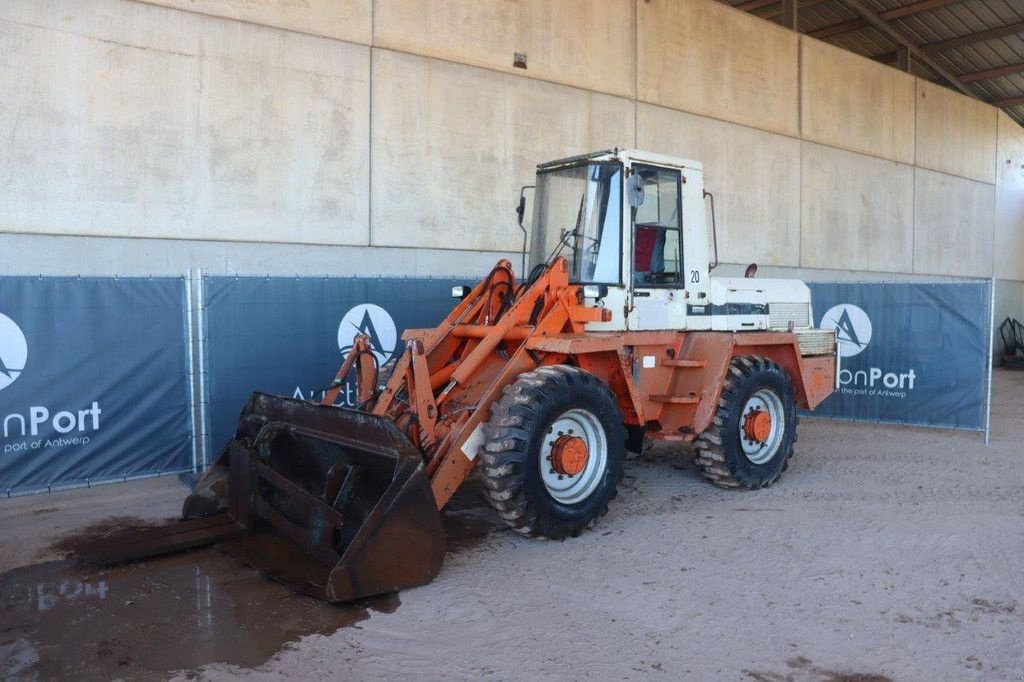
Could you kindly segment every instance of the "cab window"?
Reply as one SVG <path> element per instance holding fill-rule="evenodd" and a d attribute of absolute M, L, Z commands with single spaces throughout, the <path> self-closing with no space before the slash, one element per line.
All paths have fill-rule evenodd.
<path fill-rule="evenodd" d="M 634 284 L 647 287 L 668 286 L 682 286 L 681 237 L 681 176 L 678 170 L 639 165 L 634 165 L 632 171 L 642 179 L 643 194 L 642 203 L 632 208 L 633 238 Z"/>

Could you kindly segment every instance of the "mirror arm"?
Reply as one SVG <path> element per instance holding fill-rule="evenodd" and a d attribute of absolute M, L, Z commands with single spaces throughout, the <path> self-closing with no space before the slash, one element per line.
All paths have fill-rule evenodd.
<path fill-rule="evenodd" d="M 713 263 L 709 264 L 709 270 L 712 270 L 719 265 L 719 260 L 717 242 L 717 229 L 715 213 L 715 203 L 713 194 L 704 189 L 703 194 L 704 198 L 710 198 L 712 225 L 712 233 L 714 260 Z"/>
<path fill-rule="evenodd" d="M 528 185 L 521 187 L 519 203 L 516 210 L 518 217 L 518 225 L 523 234 L 522 261 L 521 277 L 525 280 L 527 276 L 526 267 L 527 244 L 528 240 L 528 232 L 523 224 L 526 204 L 525 193 L 526 189 L 535 189 L 535 185 Z"/>

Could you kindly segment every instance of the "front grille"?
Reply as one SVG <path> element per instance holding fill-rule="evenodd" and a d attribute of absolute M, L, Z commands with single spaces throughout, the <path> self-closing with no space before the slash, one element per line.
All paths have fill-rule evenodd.
<path fill-rule="evenodd" d="M 806 303 L 769 303 L 769 326 L 773 329 L 789 329 L 790 321 L 795 329 L 810 327 L 810 306 Z"/>
<path fill-rule="evenodd" d="M 834 330 L 828 329 L 812 329 L 796 332 L 802 356 L 811 356 L 834 355 L 836 351 L 836 334 Z"/>

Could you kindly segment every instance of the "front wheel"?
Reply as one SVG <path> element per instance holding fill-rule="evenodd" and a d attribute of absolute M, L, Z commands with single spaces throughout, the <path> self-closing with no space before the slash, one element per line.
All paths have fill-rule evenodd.
<path fill-rule="evenodd" d="M 622 415 L 614 396 L 606 385 L 592 374 L 573 366 L 553 365 L 525 373 L 504 390 L 502 397 L 495 403 L 485 430 L 486 440 L 481 454 L 486 499 L 512 528 L 521 534 L 559 539 L 576 535 L 607 512 L 608 504 L 616 495 L 625 456 L 626 433 Z"/>
<path fill-rule="evenodd" d="M 790 378 L 783 368 L 774 362 L 758 356 L 741 356 L 733 359 L 728 370 L 712 425 L 695 440 L 702 475 L 718 486 L 728 488 L 742 487 L 757 489 L 773 484 L 787 468 L 796 438 L 797 419 L 793 386 Z"/>

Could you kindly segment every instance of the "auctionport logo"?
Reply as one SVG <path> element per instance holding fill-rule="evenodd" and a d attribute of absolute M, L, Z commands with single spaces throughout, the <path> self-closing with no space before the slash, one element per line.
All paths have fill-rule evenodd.
<path fill-rule="evenodd" d="M 844 363 L 839 372 L 839 392 L 851 395 L 862 395 L 885 398 L 905 398 L 914 388 L 918 377 L 914 368 L 896 370 L 871 366 L 867 367 L 854 363 L 847 367 Z M 855 305 L 846 303 L 834 306 L 823 315 L 820 328 L 836 330 L 840 357 L 847 358 L 856 356 L 866 349 L 872 340 L 873 332 L 871 320 L 863 309 Z"/>
<path fill-rule="evenodd" d="M 21 374 L 26 364 L 28 355 L 28 348 L 26 338 L 19 326 L 10 318 L 0 313 L 0 391 L 13 383 Z"/>
<path fill-rule="evenodd" d="M 0 451 L 4 455 L 60 447 L 86 445 L 91 441 L 90 434 L 100 431 L 100 418 L 102 411 L 98 401 L 92 401 L 87 409 L 52 409 L 44 405 L 33 405 L 24 409 L 0 415 L 0 438 L 3 442 Z M 28 345 L 23 330 L 10 318 L 0 313 L 0 391 L 9 386 L 23 373 L 28 357 Z"/>
<path fill-rule="evenodd" d="M 824 329 L 835 329 L 837 336 L 840 356 L 845 358 L 855 356 L 862 352 L 871 341 L 873 329 L 870 319 L 864 310 L 854 304 L 839 304 L 828 310 L 823 316 L 820 327 Z"/>
<path fill-rule="evenodd" d="M 344 315 L 337 329 L 337 344 L 344 358 L 351 350 L 356 336 L 363 333 L 368 337 L 379 367 L 383 366 L 394 354 L 398 340 L 398 332 L 394 321 L 390 314 L 383 308 L 374 304 L 364 303 L 355 306 Z M 354 381 L 350 379 L 344 382 L 335 403 L 337 405 L 352 407 L 357 405 L 357 389 Z M 324 390 L 320 388 L 305 389 L 298 385 L 291 396 L 296 399 L 316 402 L 323 399 Z"/>
<path fill-rule="evenodd" d="M 355 337 L 360 334 L 368 335 L 371 346 L 380 366 L 384 365 L 393 354 L 398 340 L 397 328 L 390 314 L 383 308 L 374 304 L 364 303 L 354 307 L 346 313 L 339 324 L 337 338 L 339 348 L 343 355 L 347 355 L 353 345 Z"/>

